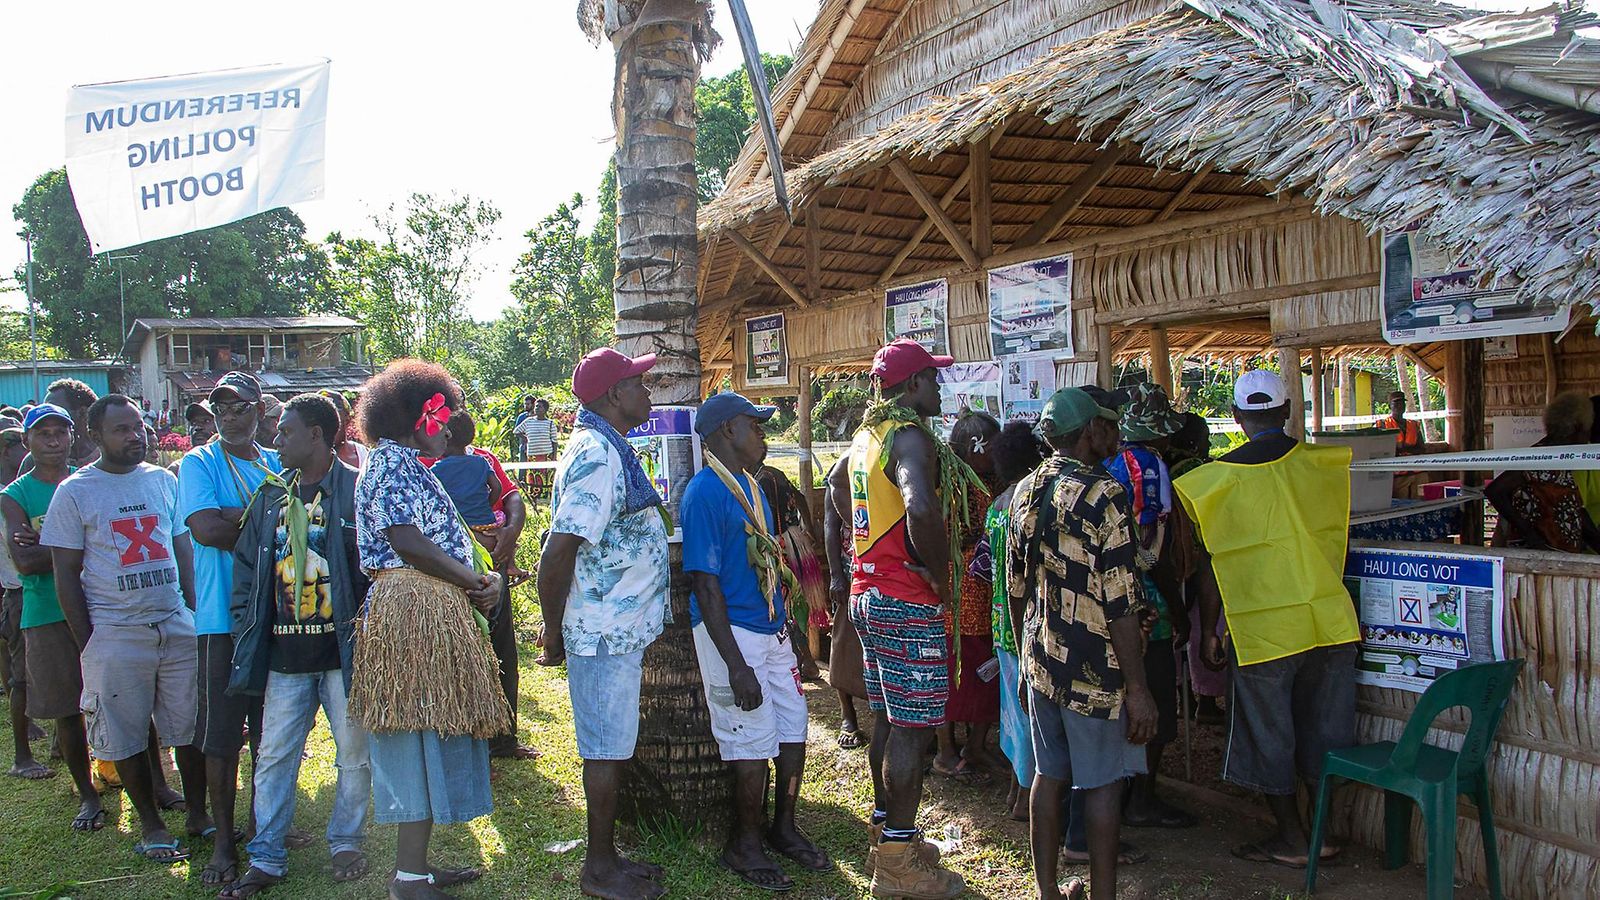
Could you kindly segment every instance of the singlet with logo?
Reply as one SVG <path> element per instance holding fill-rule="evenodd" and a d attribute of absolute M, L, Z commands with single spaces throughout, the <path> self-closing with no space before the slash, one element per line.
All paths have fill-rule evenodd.
<path fill-rule="evenodd" d="M 873 587 L 901 601 L 934 605 L 939 603 L 938 596 L 924 578 L 907 568 L 907 564 L 920 565 L 910 549 L 904 500 L 898 485 L 890 478 L 884 468 L 885 449 L 903 422 L 889 421 L 857 430 L 850 452 L 848 472 L 850 481 L 851 527 L 854 562 L 852 592 L 859 593 Z"/>

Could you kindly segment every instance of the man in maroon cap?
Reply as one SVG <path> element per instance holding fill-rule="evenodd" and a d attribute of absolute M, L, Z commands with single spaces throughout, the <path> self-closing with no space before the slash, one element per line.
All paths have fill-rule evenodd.
<path fill-rule="evenodd" d="M 849 614 L 861 638 L 868 703 L 877 714 L 870 749 L 875 805 L 870 825 L 869 864 L 874 896 L 950 898 L 965 890 L 962 876 L 938 866 L 939 850 L 923 840 L 915 822 L 921 795 L 924 760 L 937 727 L 943 724 L 950 685 L 943 609 L 950 604 L 952 551 L 938 485 L 940 466 L 936 442 L 922 421 L 940 411 L 938 369 L 952 365 L 952 357 L 933 355 L 915 341 L 899 339 L 877 351 L 871 373 L 884 399 L 870 406 L 851 448 L 847 464 L 830 472 L 829 495 L 837 510 L 847 510 L 855 554 Z"/>
<path fill-rule="evenodd" d="M 641 377 L 656 363 L 653 353 L 635 359 L 605 347 L 585 356 L 574 370 L 572 390 L 582 404 L 573 435 L 558 462 L 552 496 L 553 519 L 538 570 L 538 590 L 545 623 L 542 665 L 566 663 L 587 804 L 588 849 L 579 884 L 584 895 L 605 898 L 657 898 L 666 891 L 659 882 L 661 869 L 619 856 L 614 840 L 617 793 L 627 761 L 633 757 L 637 736 L 643 651 L 662 631 L 669 586 L 667 538 L 663 501 L 624 434 L 648 420 L 652 398 Z"/>

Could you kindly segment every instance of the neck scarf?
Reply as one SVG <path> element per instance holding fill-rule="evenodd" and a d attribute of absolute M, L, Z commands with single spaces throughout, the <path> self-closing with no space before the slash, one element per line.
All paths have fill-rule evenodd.
<path fill-rule="evenodd" d="M 623 514 L 632 514 L 651 507 L 660 507 L 664 504 L 659 493 L 644 469 L 634 449 L 620 433 L 605 419 L 587 409 L 580 408 L 575 421 L 575 427 L 590 429 L 606 440 L 618 453 L 623 463 L 626 498 Z"/>
<path fill-rule="evenodd" d="M 772 596 L 781 582 L 785 596 L 791 604 L 803 598 L 798 579 L 789 566 L 776 539 L 767 528 L 765 499 L 753 476 L 745 472 L 747 483 L 752 486 L 749 495 L 714 453 L 707 452 L 704 457 L 707 465 L 736 498 L 746 517 L 745 531 L 747 535 L 746 547 L 748 560 L 758 574 L 758 583 L 766 599 L 769 620 L 777 618 Z"/>
<path fill-rule="evenodd" d="M 935 434 L 925 420 L 906 407 L 894 401 L 879 398 L 870 403 L 863 416 L 863 427 L 870 428 L 888 422 L 921 429 L 933 441 L 938 468 L 937 492 L 947 528 L 951 566 L 948 574 L 952 607 L 951 615 L 955 638 L 956 664 L 955 669 L 957 686 L 960 678 L 960 602 L 963 571 L 962 536 L 969 527 L 971 516 L 969 493 L 975 488 L 987 496 L 988 491 L 976 473 L 956 455 L 952 448 Z M 886 466 L 893 443 L 891 432 L 885 436 L 879 466 Z"/>

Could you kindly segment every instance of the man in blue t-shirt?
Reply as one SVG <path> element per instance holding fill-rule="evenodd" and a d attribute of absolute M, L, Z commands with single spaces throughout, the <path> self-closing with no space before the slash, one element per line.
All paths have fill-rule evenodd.
<path fill-rule="evenodd" d="M 763 842 L 813 872 L 830 869 L 829 857 L 795 827 L 795 810 L 804 763 L 807 717 L 797 659 L 787 640 L 782 574 L 784 563 L 776 539 L 773 514 L 752 474 L 766 457 L 766 440 L 760 425 L 774 414 L 774 407 L 757 407 L 741 395 L 726 393 L 713 396 L 698 408 L 696 427 L 706 447 L 705 467 L 689 482 L 681 503 L 684 569 L 691 577 L 690 617 L 714 735 L 723 759 L 735 769 L 736 813 L 721 860 L 743 879 L 766 890 L 789 890 L 794 882 L 764 853 Z M 776 759 L 776 795 L 773 824 L 762 834 L 768 759 Z"/>
<path fill-rule="evenodd" d="M 217 423 L 218 440 L 194 448 L 183 457 L 178 472 L 178 511 L 193 537 L 195 577 L 195 626 L 199 657 L 198 710 L 194 742 L 206 758 L 207 782 L 215 828 L 214 855 L 201 874 L 203 884 L 224 886 L 239 877 L 233 825 L 238 764 L 247 720 L 252 743 L 261 736 L 261 696 L 230 696 L 225 692 L 232 673 L 233 649 L 230 608 L 235 545 L 249 500 L 267 478 L 282 472 L 277 453 L 257 444 L 258 437 L 270 443 L 276 436 L 257 433 L 264 410 L 262 388 L 249 373 L 233 371 L 223 375 L 206 399 Z"/>

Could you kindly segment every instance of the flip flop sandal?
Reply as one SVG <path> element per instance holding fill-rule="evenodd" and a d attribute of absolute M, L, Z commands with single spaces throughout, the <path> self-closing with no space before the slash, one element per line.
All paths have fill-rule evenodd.
<path fill-rule="evenodd" d="M 187 812 L 187 801 L 182 798 L 174 799 L 163 803 L 158 802 L 160 809 L 167 812 Z M 118 783 L 117 787 L 121 787 Z"/>
<path fill-rule="evenodd" d="M 365 876 L 369 870 L 368 860 L 364 852 L 355 850 L 347 850 L 335 855 L 332 861 L 332 879 L 336 882 L 347 882 L 359 880 Z M 346 863 L 340 863 L 340 857 L 350 857 Z"/>
<path fill-rule="evenodd" d="M 1156 828 L 1175 829 L 1190 828 L 1198 824 L 1198 820 L 1191 814 L 1169 806 L 1165 806 L 1154 815 L 1136 818 L 1124 815 L 1123 824 L 1129 827 L 1142 828 Z"/>
<path fill-rule="evenodd" d="M 837 740 L 838 748 L 848 750 L 859 749 L 863 744 L 859 729 L 849 730 L 841 729 Z"/>
<path fill-rule="evenodd" d="M 188 860 L 191 854 L 182 850 L 177 841 L 165 842 L 151 842 L 139 841 L 134 846 L 132 851 L 147 861 L 162 864 L 172 864 Z M 171 851 L 170 855 L 151 855 L 158 851 Z"/>
<path fill-rule="evenodd" d="M 227 864 L 220 868 L 210 863 L 206 864 L 201 870 L 201 884 L 209 886 L 228 886 L 239 880 L 238 865 L 236 862 Z"/>
<path fill-rule="evenodd" d="M 963 759 L 953 771 L 944 771 L 935 766 L 931 767 L 934 773 L 954 781 L 978 787 L 986 786 L 992 783 L 992 775 L 972 765 Z"/>
<path fill-rule="evenodd" d="M 98 831 L 104 828 L 108 815 L 103 807 L 87 817 L 81 815 L 75 816 L 71 823 L 72 831 L 91 832 Z"/>
<path fill-rule="evenodd" d="M 57 772 L 39 763 L 35 762 L 33 766 L 17 772 L 7 772 L 9 776 L 25 780 L 35 781 L 51 779 L 57 776 Z"/>
<path fill-rule="evenodd" d="M 1118 853 L 1118 866 L 1136 865 L 1149 861 L 1149 853 L 1140 850 L 1128 842 L 1119 842 Z M 1089 865 L 1089 859 L 1086 851 L 1079 851 L 1063 848 L 1062 853 L 1063 862 L 1073 865 Z"/>
<path fill-rule="evenodd" d="M 830 871 L 833 867 L 832 861 L 826 852 L 815 846 L 809 850 L 802 848 L 784 849 L 764 839 L 765 846 L 772 851 L 794 862 L 806 870 L 814 872 L 823 872 Z"/>
<path fill-rule="evenodd" d="M 772 893 L 785 893 L 792 890 L 795 886 L 794 881 L 784 874 L 781 869 L 775 867 L 771 870 L 762 869 L 740 870 L 719 857 L 717 861 L 718 865 L 738 876 L 741 880 L 754 887 Z M 784 880 L 776 883 L 766 883 L 756 880 L 750 873 L 759 871 L 774 871 Z"/>
<path fill-rule="evenodd" d="M 214 825 L 197 832 L 193 831 L 188 832 L 189 836 L 198 839 L 210 839 L 214 837 L 217 832 L 218 828 Z M 234 841 L 235 844 L 244 843 L 247 836 L 245 830 L 241 828 L 235 827 L 233 831 Z"/>
<path fill-rule="evenodd" d="M 223 889 L 218 895 L 218 900 L 244 900 L 279 884 L 283 879 L 278 876 L 274 876 L 252 866 L 246 871 L 245 875 Z"/>
<path fill-rule="evenodd" d="M 1298 860 L 1294 857 L 1275 854 L 1265 849 L 1261 843 L 1250 843 L 1232 849 L 1230 853 L 1237 858 L 1247 861 L 1268 863 L 1286 868 L 1298 870 L 1304 870 L 1307 865 L 1306 860 Z"/>

